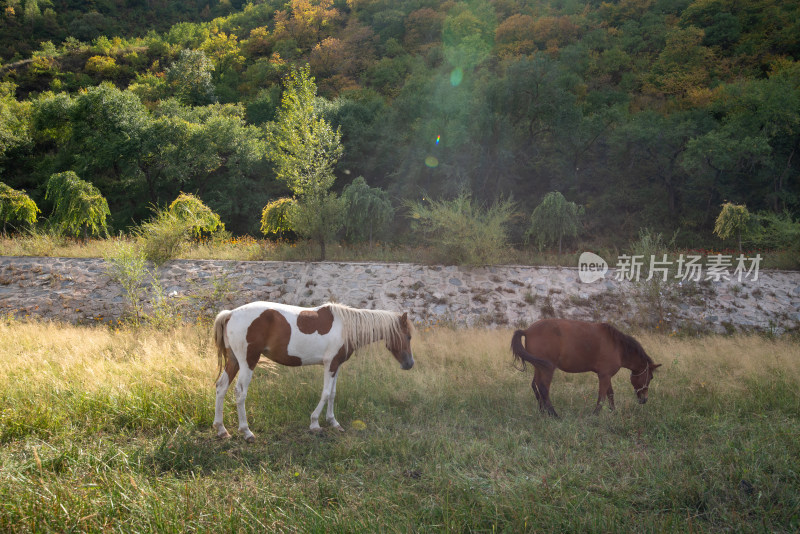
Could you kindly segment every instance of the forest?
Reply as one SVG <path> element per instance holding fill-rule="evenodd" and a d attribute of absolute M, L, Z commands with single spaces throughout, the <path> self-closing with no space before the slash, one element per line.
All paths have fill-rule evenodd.
<path fill-rule="evenodd" d="M 0 0 L 0 182 L 31 197 L 45 218 L 54 210 L 46 188 L 50 177 L 69 172 L 94 186 L 108 202 L 110 232 L 126 231 L 185 192 L 202 200 L 234 235 L 259 235 L 263 207 L 299 192 L 284 178 L 276 135 L 285 129 L 285 89 L 293 73 L 308 72 L 314 116 L 330 126 L 340 151 L 329 163 L 332 195 L 363 181 L 384 194 L 394 207 L 381 238 L 395 241 L 407 234 L 409 203 L 469 197 L 482 206 L 509 201 L 520 218 L 510 231 L 512 242 L 523 243 L 530 215 L 549 192 L 558 192 L 581 208 L 580 228 L 573 243 L 624 244 L 646 227 L 671 236 L 683 247 L 719 246 L 712 230 L 723 203 L 742 205 L 763 219 L 798 226 L 800 201 L 800 3 L 777 0 L 447 0 L 271 0 L 241 1 L 107 0 Z"/>

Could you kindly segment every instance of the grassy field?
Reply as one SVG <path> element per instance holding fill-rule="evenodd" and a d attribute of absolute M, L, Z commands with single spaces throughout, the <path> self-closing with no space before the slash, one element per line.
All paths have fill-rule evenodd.
<path fill-rule="evenodd" d="M 625 369 L 614 380 L 618 411 L 592 416 L 597 384 L 594 374 L 556 375 L 551 396 L 562 420 L 540 417 L 529 385 L 532 375 L 511 368 L 510 331 L 423 330 L 414 341 L 416 367 L 404 372 L 381 346 L 359 352 L 342 368 L 335 413 L 347 431 L 312 434 L 306 428 L 321 391 L 321 368 L 259 368 L 249 391 L 248 412 L 257 443 L 247 444 L 240 438 L 217 441 L 211 429 L 216 362 L 206 327 L 190 326 L 167 332 L 13 322 L 0 323 L 0 532 L 257 532 L 460 531 L 686 532 L 690 531 L 787 532 L 800 530 L 800 350 L 796 341 L 748 337 L 672 338 L 643 333 L 638 339 L 662 367 L 653 383 L 648 404 L 637 405 Z M 232 390 L 226 405 L 226 426 L 236 429 Z"/>

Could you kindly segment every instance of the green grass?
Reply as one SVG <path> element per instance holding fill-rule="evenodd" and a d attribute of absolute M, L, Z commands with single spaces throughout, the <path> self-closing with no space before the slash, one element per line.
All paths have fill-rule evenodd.
<path fill-rule="evenodd" d="M 556 375 L 551 394 L 562 420 L 539 416 L 529 384 L 533 374 L 512 369 L 508 331 L 424 330 L 414 341 L 416 367 L 403 372 L 380 345 L 361 351 L 343 366 L 336 399 L 336 415 L 348 431 L 311 434 L 307 426 L 321 389 L 321 368 L 258 368 L 248 396 L 249 421 L 258 441 L 216 440 L 211 429 L 216 361 L 205 327 L 189 326 L 167 332 L 14 322 L 0 323 L 0 532 L 76 532 L 407 531 L 740 532 L 788 532 L 800 529 L 800 350 L 792 340 L 718 336 L 687 339 L 641 334 L 639 340 L 662 367 L 654 380 L 648 405 L 637 405 L 625 370 L 614 379 L 618 411 L 592 417 L 597 385 L 595 374 Z M 225 425 L 236 430 L 232 390 L 226 402 Z M 365 429 L 354 429 L 355 420 L 364 421 Z"/>

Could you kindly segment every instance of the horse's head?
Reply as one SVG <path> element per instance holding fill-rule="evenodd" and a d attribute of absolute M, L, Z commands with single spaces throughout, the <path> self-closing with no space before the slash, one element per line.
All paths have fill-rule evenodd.
<path fill-rule="evenodd" d="M 661 364 L 651 364 L 648 362 L 643 370 L 638 372 L 632 372 L 630 380 L 635 390 L 635 393 L 640 404 L 644 404 L 647 402 L 649 385 L 652 380 L 655 369 L 661 366 Z"/>
<path fill-rule="evenodd" d="M 398 335 L 388 336 L 386 343 L 387 349 L 392 353 L 395 358 L 401 365 L 402 369 L 407 370 L 412 368 L 414 364 L 413 354 L 411 348 L 411 339 L 413 332 L 413 325 L 408 317 L 406 312 L 398 318 L 399 324 Z"/>

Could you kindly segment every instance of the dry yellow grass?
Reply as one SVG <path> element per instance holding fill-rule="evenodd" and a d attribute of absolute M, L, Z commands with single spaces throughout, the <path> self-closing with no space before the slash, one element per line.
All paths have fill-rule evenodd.
<path fill-rule="evenodd" d="M 179 387 L 194 391 L 210 388 L 216 373 L 216 358 L 208 328 L 192 325 L 164 332 L 158 330 L 77 326 L 44 322 L 13 322 L 0 322 L 0 381 L 24 380 L 30 388 L 61 388 L 68 384 L 80 384 L 84 389 L 109 388 L 126 388 L 134 384 L 147 384 L 154 388 Z M 410 373 L 394 373 L 396 363 L 380 343 L 359 351 L 343 369 L 343 384 L 357 380 L 356 375 L 373 376 L 379 373 L 399 389 L 434 392 L 462 388 L 480 390 L 510 381 L 519 383 L 522 390 L 533 374 L 521 374 L 513 368 L 509 348 L 511 330 L 460 330 L 437 328 L 420 331 L 412 343 L 417 364 Z M 668 388 L 731 390 L 741 389 L 745 378 L 769 379 L 771 374 L 800 382 L 800 346 L 788 339 L 768 339 L 756 335 L 724 337 L 679 338 L 643 333 L 636 336 L 654 360 L 663 365 L 654 384 L 655 389 Z M 596 378 L 590 373 L 579 376 L 558 373 L 554 385 L 557 391 L 565 387 L 595 388 Z M 297 377 L 297 370 L 267 366 L 271 375 L 288 375 L 283 380 L 315 381 L 320 369 L 303 370 Z M 627 373 L 623 370 L 614 379 L 627 392 Z"/>
<path fill-rule="evenodd" d="M 6 383 L 15 380 L 23 380 L 29 389 L 46 388 L 62 389 L 70 385 L 77 385 L 88 391 L 103 389 L 125 389 L 133 385 L 147 384 L 157 388 L 179 385 L 192 390 L 202 387 L 208 388 L 214 378 L 212 373 L 216 366 L 216 357 L 212 351 L 208 331 L 189 326 L 165 332 L 158 330 L 78 326 L 46 322 L 13 322 L 0 322 L 0 380 Z"/>

